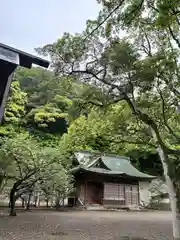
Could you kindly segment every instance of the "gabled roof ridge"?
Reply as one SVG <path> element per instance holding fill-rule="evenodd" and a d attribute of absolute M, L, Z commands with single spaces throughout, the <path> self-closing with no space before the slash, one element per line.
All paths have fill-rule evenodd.
<path fill-rule="evenodd" d="M 88 153 L 94 155 L 92 154 L 97 154 L 101 155 L 101 152 L 96 151 L 95 153 L 95 151 L 87 150 L 80 150 L 76 149 L 78 150 L 74 151 L 74 153 L 80 153 L 78 152 L 83 153 Z"/>
<path fill-rule="evenodd" d="M 107 157 L 105 156 L 109 157 L 122 158 L 129 160 L 130 160 L 130 157 L 128 157 L 123 155 L 109 154 L 105 154 L 107 153 L 103 154 L 102 156 Z"/>
<path fill-rule="evenodd" d="M 97 156 L 93 161 L 86 166 L 86 167 L 91 168 L 97 168 L 109 170 L 111 171 L 110 167 L 109 169 L 108 167 L 104 162 L 101 157 L 102 156 Z M 105 167 L 95 167 L 94 165 L 99 162 L 100 160 L 101 164 L 105 165 L 103 166 Z"/>
<path fill-rule="evenodd" d="M 96 163 L 97 163 L 100 157 L 100 156 L 96 158 L 85 167 L 91 168 L 89 167 L 91 167 Z"/>
<path fill-rule="evenodd" d="M 101 157 L 106 156 L 104 157 L 108 156 L 106 157 L 110 156 L 108 157 L 123 158 L 129 160 L 130 160 L 130 157 L 128 157 L 124 155 L 120 155 L 108 153 L 101 152 L 97 151 L 85 150 L 78 150 L 78 149 L 74 152 L 77 153 L 79 152 L 84 153 L 88 153 L 93 155 L 98 154 L 100 157 L 103 156 Z"/>
<path fill-rule="evenodd" d="M 83 150 L 77 149 L 76 148 L 75 153 L 78 152 L 86 152 L 91 153 L 91 150 Z"/>

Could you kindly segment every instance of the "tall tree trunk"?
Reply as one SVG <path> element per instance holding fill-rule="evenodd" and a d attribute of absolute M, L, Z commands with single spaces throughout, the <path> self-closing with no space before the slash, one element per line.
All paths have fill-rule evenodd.
<path fill-rule="evenodd" d="M 39 195 L 40 195 L 38 191 L 36 201 L 36 207 L 39 207 L 40 205 L 40 199 Z"/>
<path fill-rule="evenodd" d="M 27 212 L 30 208 L 30 204 L 32 195 L 32 192 L 30 192 L 28 196 L 28 199 L 26 208 Z"/>
<path fill-rule="evenodd" d="M 151 132 L 151 134 L 156 143 L 158 148 L 157 150 L 163 167 L 164 175 L 167 187 L 168 187 L 168 191 L 170 202 L 172 212 L 172 216 L 173 234 L 174 240 L 180 240 L 180 221 L 178 205 L 178 197 L 177 199 L 178 194 L 178 190 L 176 186 L 175 185 L 170 172 L 170 164 L 169 157 L 165 149 L 164 144 L 157 126 L 153 119 L 146 114 L 147 113 L 143 113 L 137 109 L 136 103 L 133 102 L 135 101 L 131 101 L 129 97 L 125 94 L 125 99 L 133 113 L 134 114 L 150 128 Z"/>
<path fill-rule="evenodd" d="M 17 215 L 15 209 L 15 204 L 16 198 L 15 197 L 16 189 L 13 185 L 13 187 L 10 192 L 10 216 L 16 216 Z"/>
<path fill-rule="evenodd" d="M 0 175 L 0 191 L 1 193 L 4 188 L 6 184 L 7 180 L 5 177 L 5 175 Z"/>
<path fill-rule="evenodd" d="M 36 209 L 37 205 L 37 196 L 35 196 L 34 201 L 34 206 Z"/>
<path fill-rule="evenodd" d="M 49 199 L 47 197 L 46 202 L 46 206 L 48 209 L 49 205 Z"/>
<path fill-rule="evenodd" d="M 159 156 L 161 160 L 164 172 L 164 175 L 165 179 L 168 189 L 168 193 L 169 195 L 171 208 L 172 212 L 173 230 L 173 234 L 174 240 L 180 240 L 180 218 L 178 206 L 177 189 L 176 189 L 169 173 L 168 157 L 162 147 L 159 146 L 158 151 Z"/>
<path fill-rule="evenodd" d="M 56 206 L 55 204 L 56 209 L 59 209 L 60 207 L 60 202 L 59 204 L 60 200 L 60 193 L 58 191 L 56 194 Z"/>
<path fill-rule="evenodd" d="M 24 197 L 21 198 L 22 202 L 22 207 L 25 208 L 25 202 Z"/>

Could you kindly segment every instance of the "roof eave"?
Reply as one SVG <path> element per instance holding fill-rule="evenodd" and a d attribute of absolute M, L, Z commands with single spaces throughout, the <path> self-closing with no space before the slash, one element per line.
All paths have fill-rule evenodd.
<path fill-rule="evenodd" d="M 87 168 L 81 166 L 77 166 L 79 167 L 76 167 L 70 170 L 70 172 L 75 174 L 76 173 L 81 171 L 83 172 L 87 172 L 96 173 L 100 175 L 114 176 L 118 177 L 125 178 L 135 179 L 139 181 L 150 181 L 157 178 L 157 177 L 149 175 L 142 177 L 144 176 L 135 176 L 129 175 L 125 173 L 119 172 L 115 172 L 111 171 L 107 172 L 97 172 Z"/>
<path fill-rule="evenodd" d="M 13 52 L 19 54 L 20 62 L 20 64 L 19 65 L 27 68 L 31 68 L 32 66 L 32 64 L 38 65 L 42 67 L 47 68 L 49 67 L 50 63 L 49 61 L 33 55 L 20 50 L 6 45 L 1 43 L 0 42 L 0 47 Z"/>

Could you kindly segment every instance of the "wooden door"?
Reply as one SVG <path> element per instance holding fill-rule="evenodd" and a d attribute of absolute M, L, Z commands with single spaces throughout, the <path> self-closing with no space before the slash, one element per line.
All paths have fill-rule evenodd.
<path fill-rule="evenodd" d="M 104 186 L 104 202 L 108 203 L 113 205 L 113 204 L 121 206 L 124 206 L 125 204 L 125 185 L 123 184 L 109 183 L 105 183 Z"/>
<path fill-rule="evenodd" d="M 126 206 L 138 206 L 138 200 L 139 196 L 138 189 L 138 185 L 125 185 L 125 192 L 126 198 L 125 196 L 126 202 Z"/>
<path fill-rule="evenodd" d="M 138 206 L 139 204 L 139 190 L 138 185 L 132 185 L 132 205 L 134 206 Z"/>
<path fill-rule="evenodd" d="M 126 206 L 131 206 L 132 204 L 132 186 L 130 185 L 125 185 L 125 196 Z"/>

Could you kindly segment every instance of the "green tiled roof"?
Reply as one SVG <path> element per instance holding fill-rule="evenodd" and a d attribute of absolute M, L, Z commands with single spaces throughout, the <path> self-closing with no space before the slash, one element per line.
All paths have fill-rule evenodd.
<path fill-rule="evenodd" d="M 114 172 L 122 172 L 127 175 L 134 177 L 145 178 L 155 178 L 155 177 L 141 172 L 132 165 L 128 159 L 128 158 L 120 156 L 102 156 L 101 158 L 105 165 Z"/>
<path fill-rule="evenodd" d="M 148 180 L 156 178 L 156 177 L 146 174 L 144 174 L 140 172 L 142 174 L 135 174 L 137 175 L 131 174 L 129 174 L 125 172 L 113 171 L 100 168 L 90 167 L 90 168 L 83 166 L 79 166 L 77 167 L 72 169 L 72 173 L 82 172 L 86 172 L 97 173 L 97 174 L 113 176 L 124 178 L 130 178 L 142 180 Z"/>
<path fill-rule="evenodd" d="M 84 151 L 75 153 L 76 158 L 79 162 L 79 166 L 73 169 L 72 168 L 72 172 L 85 171 L 91 172 L 95 172 L 100 174 L 115 175 L 121 177 L 125 176 L 128 177 L 142 179 L 154 179 L 157 177 L 150 175 L 141 172 L 137 169 L 131 164 L 130 159 L 124 156 L 105 155 L 101 154 L 95 154 L 88 152 L 82 152 Z M 97 161 L 102 161 L 106 168 L 100 168 L 95 165 L 99 162 Z"/>

